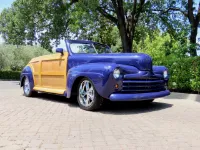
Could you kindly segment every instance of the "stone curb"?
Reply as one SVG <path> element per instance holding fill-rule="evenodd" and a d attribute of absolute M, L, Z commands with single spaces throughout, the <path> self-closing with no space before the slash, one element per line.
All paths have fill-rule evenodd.
<path fill-rule="evenodd" d="M 163 99 L 170 99 L 174 100 L 172 99 L 177 100 L 186 100 L 199 101 L 200 103 L 200 95 L 198 94 L 193 94 L 183 93 L 171 92 L 171 95 L 168 96 Z"/>

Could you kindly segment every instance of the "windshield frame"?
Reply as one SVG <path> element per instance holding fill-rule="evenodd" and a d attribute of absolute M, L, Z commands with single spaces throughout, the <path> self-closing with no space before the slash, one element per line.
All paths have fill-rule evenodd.
<path fill-rule="evenodd" d="M 95 48 L 96 49 L 95 45 L 100 45 L 100 46 L 105 47 L 106 50 L 108 48 L 109 49 L 109 53 L 112 53 L 112 51 L 110 47 L 108 45 L 99 43 L 97 42 L 93 42 L 93 45 Z M 96 52 L 97 50 L 97 54 L 101 54 L 103 53 L 98 53 L 97 49 Z"/>

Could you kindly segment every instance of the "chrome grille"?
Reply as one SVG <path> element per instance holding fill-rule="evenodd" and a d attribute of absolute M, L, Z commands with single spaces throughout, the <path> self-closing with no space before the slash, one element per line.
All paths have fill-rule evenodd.
<path fill-rule="evenodd" d="M 155 92 L 167 90 L 165 88 L 165 84 L 164 80 L 156 78 L 149 78 L 143 79 L 145 78 L 141 78 L 139 79 L 125 79 L 123 82 L 122 91 L 120 92 L 127 93 L 140 93 Z"/>

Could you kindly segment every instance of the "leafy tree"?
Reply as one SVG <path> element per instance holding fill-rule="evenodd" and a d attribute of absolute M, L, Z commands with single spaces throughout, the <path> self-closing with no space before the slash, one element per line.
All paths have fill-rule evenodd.
<path fill-rule="evenodd" d="M 160 8 L 157 7 L 154 11 L 159 12 L 158 14 L 164 23 L 167 27 L 170 32 L 170 34 L 174 36 L 174 37 L 178 37 L 180 38 L 181 36 L 179 36 L 179 32 L 185 30 L 185 36 L 183 36 L 182 37 L 188 36 L 187 35 L 188 27 L 189 25 L 189 29 L 190 35 L 189 33 L 190 39 L 189 37 L 191 46 L 190 49 L 190 54 L 191 56 L 195 56 L 197 55 L 196 48 L 196 40 L 198 29 L 200 18 L 200 3 L 197 11 L 195 8 L 195 4 L 194 0 L 174 0 L 172 1 L 168 1 L 168 6 L 164 5 Z"/>
<path fill-rule="evenodd" d="M 18 22 L 18 17 L 17 19 L 16 12 L 11 8 L 7 8 L 9 9 L 4 9 L 1 14 L 0 19 L 0 32 L 6 43 L 10 43 L 18 45 L 26 44 L 25 43 L 23 39 L 23 38 L 25 35 L 25 26 L 22 25 L 21 22 Z"/>
<path fill-rule="evenodd" d="M 188 13 L 184 12 L 183 13 L 188 19 L 190 23 L 191 28 L 190 39 L 190 43 L 196 45 L 196 40 L 198 29 L 200 18 L 200 4 L 199 2 L 199 6 L 197 14 L 194 13 L 195 9 L 194 8 L 194 1 L 192 0 L 188 0 L 188 3 L 184 5 L 188 6 L 186 8 L 187 12 Z M 196 47 L 192 47 L 190 50 L 190 54 L 193 56 L 197 56 Z"/>
<path fill-rule="evenodd" d="M 43 47 L 47 49 L 51 50 L 51 40 L 55 40 L 56 45 L 60 39 L 68 37 L 68 29 L 67 31 L 69 20 L 68 13 L 66 4 L 61 0 L 25 0 L 27 1 L 21 0 L 17 0 L 12 4 L 12 8 L 4 9 L 0 16 L 0 31 L 3 35 L 3 37 L 8 44 L 12 44 L 21 45 L 26 44 L 31 45 L 39 43 Z"/>
<path fill-rule="evenodd" d="M 51 50 L 51 43 L 54 39 L 54 44 L 58 44 L 60 39 L 76 38 L 93 40 L 115 46 L 116 44 L 118 45 L 117 52 L 121 44 L 124 52 L 136 52 L 133 43 L 138 44 L 141 40 L 144 41 L 147 35 L 150 36 L 154 36 L 153 32 L 159 28 L 162 28 L 163 32 L 169 32 L 171 40 L 179 40 L 183 43 L 187 42 L 186 36 L 188 35 L 188 25 L 189 23 L 182 14 L 187 14 L 181 6 L 187 6 L 187 2 L 184 0 L 171 1 L 167 0 L 155 0 L 151 1 L 145 0 L 101 0 L 103 1 L 95 0 L 92 1 L 86 0 L 27 0 L 17 0 L 13 3 L 12 7 L 3 11 L 0 16 L 0 33 L 2 33 L 6 43 L 20 45 L 26 44 L 33 45 L 38 44 L 47 49 Z M 111 34 L 115 33 L 115 27 L 117 27 L 121 42 Z M 191 49 L 190 53 L 196 50 Z"/>
<path fill-rule="evenodd" d="M 112 36 L 113 24 L 112 22 L 106 19 L 96 12 L 92 12 L 81 2 L 80 2 L 75 5 L 69 8 L 70 10 L 70 19 L 71 21 L 69 25 L 69 30 L 72 38 L 77 39 L 86 39 L 91 40 L 102 43 L 105 43 L 109 45 L 115 44 L 115 40 L 116 38 Z"/>
<path fill-rule="evenodd" d="M 132 52 L 132 48 L 133 40 L 135 32 L 136 27 L 141 14 L 142 13 L 146 10 L 144 9 L 150 2 L 143 0 L 138 0 L 140 1 L 134 0 L 133 4 L 128 1 L 118 0 L 105 0 L 101 1 L 95 0 L 91 3 L 91 1 L 85 0 L 83 0 L 84 4 L 89 8 L 92 12 L 97 11 L 103 16 L 109 20 L 113 23 L 118 27 L 122 43 L 123 48 L 123 52 Z M 79 1 L 77 0 L 72 0 L 71 3 L 75 3 Z"/>
<path fill-rule="evenodd" d="M 177 14 L 177 9 L 172 9 L 172 5 L 174 7 L 178 7 L 180 2 L 184 2 L 184 0 L 171 1 L 169 0 L 155 0 L 151 1 L 145 0 L 132 0 L 134 1 L 126 0 L 104 0 L 100 1 L 96 0 L 92 1 L 84 0 L 71 0 L 71 4 L 76 3 L 74 4 L 84 3 L 85 7 L 91 14 L 97 12 L 117 26 L 120 36 L 122 43 L 123 52 L 136 52 L 135 48 L 132 51 L 133 45 L 133 39 L 137 44 L 141 39 L 146 37 L 146 31 L 150 36 L 150 33 L 158 28 L 162 27 L 163 29 L 168 31 L 173 38 L 179 39 L 183 37 L 177 35 L 183 35 L 183 32 L 178 29 L 184 29 L 185 32 L 183 36 L 187 36 L 187 23 L 184 19 L 186 18 Z M 176 18 L 174 21 L 174 15 L 177 15 Z"/>
<path fill-rule="evenodd" d="M 26 1 L 22 0 L 18 0 L 13 3 L 11 8 L 4 10 L 0 17 L 0 31 L 3 35 L 3 37 L 8 44 L 24 45 L 25 44 L 32 45 L 39 44 L 43 47 L 51 51 L 52 48 L 51 45 L 52 40 L 55 40 L 54 44 L 57 45 L 61 39 L 76 38 L 81 39 L 85 39 L 94 40 L 98 42 L 106 43 L 109 45 L 115 44 L 115 38 L 109 38 L 112 37 L 111 32 L 113 28 L 113 23 L 107 20 L 98 13 L 88 11 L 87 7 L 82 3 L 78 3 L 74 6 L 68 7 L 71 5 L 62 0 L 28 0 Z"/>
<path fill-rule="evenodd" d="M 153 38 L 151 38 L 148 34 L 144 41 L 140 41 L 137 45 L 136 43 L 135 47 L 139 53 L 140 52 L 146 53 L 153 57 L 154 61 L 158 63 L 164 59 L 168 56 L 173 56 L 178 58 L 180 57 L 182 58 L 187 56 L 186 54 L 188 50 L 189 46 L 189 41 L 187 41 L 184 43 L 180 42 L 182 41 L 174 40 L 171 38 L 169 33 L 162 33 L 158 30 L 154 32 L 153 33 Z"/>

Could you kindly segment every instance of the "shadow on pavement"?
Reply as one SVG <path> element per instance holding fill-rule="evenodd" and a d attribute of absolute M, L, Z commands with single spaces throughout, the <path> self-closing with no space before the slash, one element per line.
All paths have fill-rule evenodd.
<path fill-rule="evenodd" d="M 150 103 L 138 102 L 112 102 L 106 99 L 101 109 L 96 112 L 98 112 L 107 114 L 122 115 L 131 114 L 144 113 L 150 112 L 157 111 L 169 108 L 173 106 L 172 104 L 168 104 L 163 102 L 154 102 Z M 36 98 L 38 98 L 42 100 L 49 101 L 57 103 L 62 103 L 66 104 L 70 107 L 75 107 L 79 108 L 77 101 L 76 102 L 75 97 L 72 101 L 72 99 L 68 99 L 62 96 L 54 95 L 43 93 L 39 93 Z"/>
<path fill-rule="evenodd" d="M 50 94 L 44 93 L 38 93 L 37 96 L 34 97 L 42 100 L 49 101 L 57 103 L 63 103 L 69 105 L 71 107 L 78 107 L 78 104 L 76 100 L 68 99 L 63 96 Z"/>
<path fill-rule="evenodd" d="M 160 102 L 154 102 L 150 103 L 138 102 L 106 102 L 100 111 L 102 113 L 108 114 L 123 115 L 134 114 L 141 113 L 145 113 L 150 112 L 157 111 L 169 108 L 173 106 L 174 105 L 166 103 Z"/>

